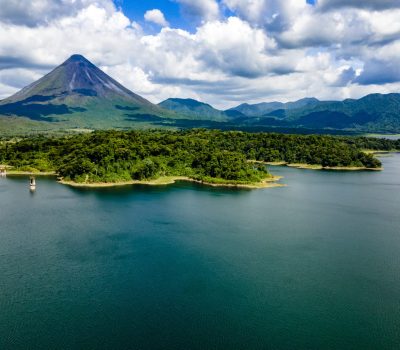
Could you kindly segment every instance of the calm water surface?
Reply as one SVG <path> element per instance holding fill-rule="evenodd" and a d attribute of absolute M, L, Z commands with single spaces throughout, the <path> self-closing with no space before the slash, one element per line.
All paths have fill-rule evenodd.
<path fill-rule="evenodd" d="M 9 177 L 0 181 L 0 349 L 291 349 L 400 349 L 400 155 L 382 158 L 385 168 L 384 172 L 326 172 L 273 167 L 273 174 L 284 175 L 288 187 L 252 191 L 218 189 L 187 183 L 158 187 L 135 186 L 113 189 L 86 190 L 69 188 L 49 179 L 38 179 L 37 193 L 29 194 L 27 178 Z"/>

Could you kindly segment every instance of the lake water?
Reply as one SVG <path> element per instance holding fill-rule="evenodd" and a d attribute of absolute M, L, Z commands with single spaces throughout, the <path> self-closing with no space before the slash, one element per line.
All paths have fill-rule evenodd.
<path fill-rule="evenodd" d="M 130 186 L 122 188 L 90 190 L 75 189 L 58 184 L 51 178 L 39 178 L 36 194 L 29 193 L 27 177 L 9 177 L 0 181 L 0 349 L 267 349 L 400 349 L 400 154 L 382 158 L 384 172 L 330 172 L 271 167 L 273 174 L 282 175 L 288 187 L 258 190 L 234 190 L 213 188 L 185 182 L 163 187 Z"/>
<path fill-rule="evenodd" d="M 400 138 L 400 134 L 366 134 L 366 136 L 371 137 L 386 139 L 391 140 L 399 140 Z"/>

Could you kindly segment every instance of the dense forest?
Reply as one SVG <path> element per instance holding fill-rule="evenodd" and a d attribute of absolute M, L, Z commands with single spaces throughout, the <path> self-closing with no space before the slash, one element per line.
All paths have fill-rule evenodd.
<path fill-rule="evenodd" d="M 16 140 L 2 141 L 0 145 L 0 164 L 6 164 L 20 170 L 31 171 L 55 171 L 65 179 L 77 182 L 118 182 L 122 181 L 152 179 L 164 176 L 185 176 L 195 179 L 210 182 L 250 183 L 259 181 L 269 176 L 265 166 L 250 161 L 300 163 L 320 165 L 327 167 L 356 167 L 377 168 L 381 166 L 381 162 L 372 155 L 364 153 L 360 149 L 385 150 L 400 149 L 400 141 L 394 141 L 360 137 L 341 137 L 314 135 L 290 135 L 270 133 L 249 133 L 237 131 L 224 131 L 197 129 L 179 131 L 97 131 L 92 133 L 63 137 L 47 137 L 43 136 Z"/>

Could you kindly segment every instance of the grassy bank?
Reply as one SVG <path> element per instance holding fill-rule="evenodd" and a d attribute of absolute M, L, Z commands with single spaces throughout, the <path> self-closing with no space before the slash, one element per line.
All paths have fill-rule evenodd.
<path fill-rule="evenodd" d="M 259 182 L 254 182 L 250 183 L 229 181 L 222 179 L 214 179 L 209 181 L 199 180 L 184 176 L 165 176 L 151 180 L 135 180 L 116 182 L 112 183 L 108 182 L 86 183 L 81 183 L 60 179 L 59 183 L 74 187 L 89 188 L 95 188 L 114 187 L 132 185 L 145 185 L 156 186 L 173 184 L 178 181 L 187 181 L 215 187 L 223 187 L 240 188 L 253 189 L 264 188 L 281 187 L 285 185 L 277 183 L 281 178 L 277 176 L 271 176 Z"/>

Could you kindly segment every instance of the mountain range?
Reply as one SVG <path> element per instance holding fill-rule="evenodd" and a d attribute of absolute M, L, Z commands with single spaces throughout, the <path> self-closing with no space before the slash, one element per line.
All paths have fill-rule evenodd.
<path fill-rule="evenodd" d="M 240 105 L 232 108 L 228 111 L 238 111 L 245 115 L 250 117 L 257 116 L 262 116 L 277 110 L 286 110 L 306 107 L 310 107 L 319 103 L 320 101 L 315 98 L 304 98 L 297 101 L 284 103 L 280 102 L 266 102 L 255 104 L 251 104 L 245 103 Z"/>
<path fill-rule="evenodd" d="M 324 132 L 341 131 L 395 133 L 400 132 L 400 94 L 372 94 L 359 99 L 347 99 L 343 101 L 321 101 L 315 98 L 306 98 L 292 102 L 267 102 L 255 104 L 245 103 L 227 110 L 219 110 L 208 104 L 192 99 L 170 98 L 156 105 L 126 88 L 97 67 L 81 55 L 72 55 L 69 59 L 40 79 L 0 102 L 0 132 L 40 131 L 74 129 L 139 128 L 152 126 L 163 127 L 190 127 L 237 128 L 260 130 L 289 129 L 294 132 L 298 129 L 317 130 Z"/>
<path fill-rule="evenodd" d="M 269 102 L 254 104 L 242 104 L 236 107 L 223 111 L 218 110 L 207 104 L 203 104 L 200 109 L 201 102 L 184 99 L 173 99 L 173 104 L 168 100 L 162 102 L 159 106 L 187 115 L 201 113 L 208 116 L 210 120 L 224 120 L 225 124 L 243 128 L 250 127 L 272 128 L 274 127 L 294 129 L 298 128 L 324 131 L 329 132 L 333 130 L 341 131 L 395 133 L 400 132 L 400 94 L 394 93 L 390 94 L 371 94 L 359 99 L 347 99 L 343 101 L 320 101 L 315 98 L 305 98 L 297 101 L 284 103 L 278 102 Z"/>

